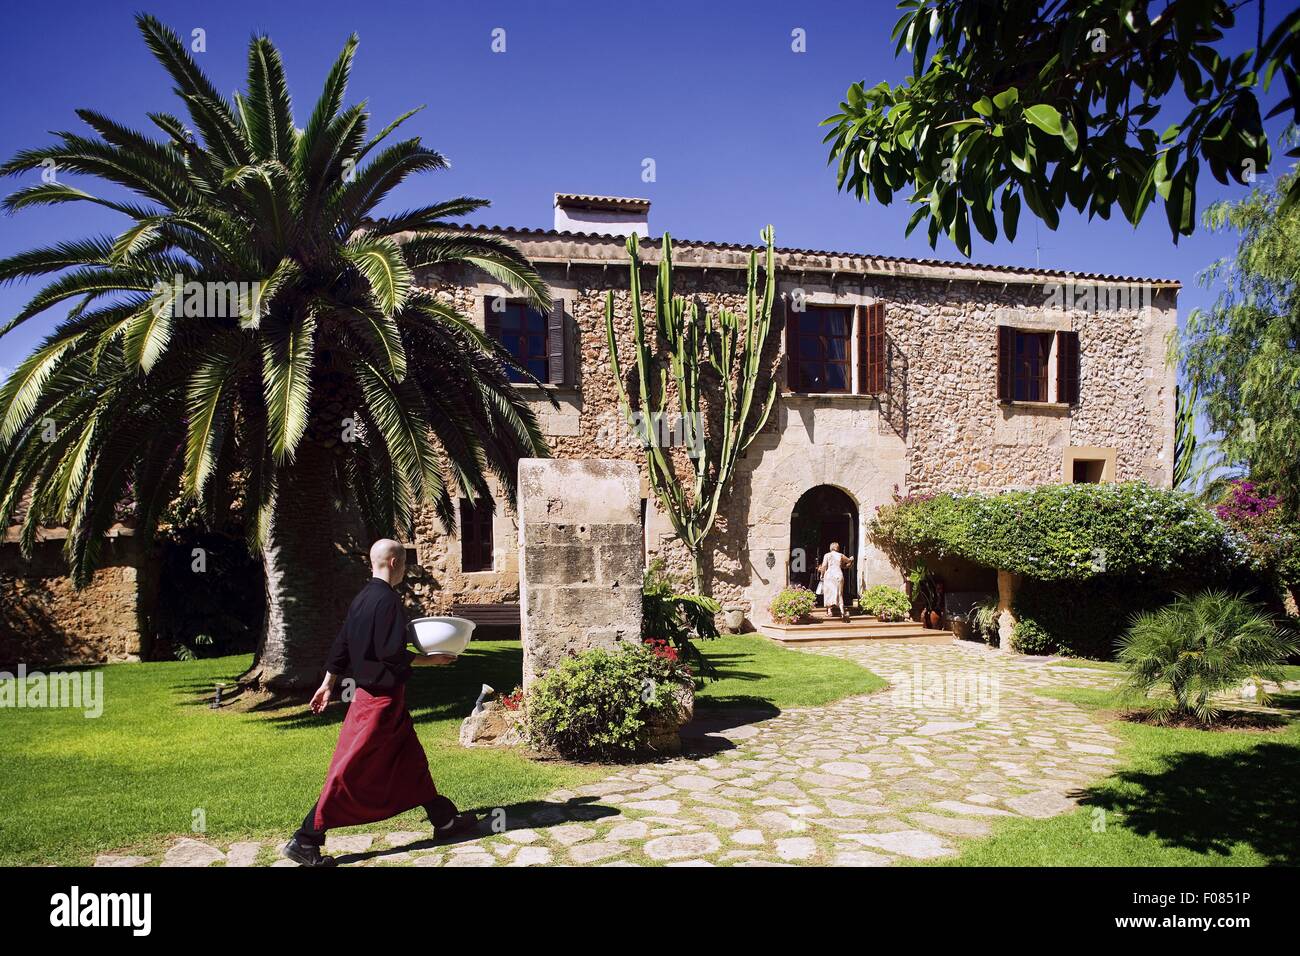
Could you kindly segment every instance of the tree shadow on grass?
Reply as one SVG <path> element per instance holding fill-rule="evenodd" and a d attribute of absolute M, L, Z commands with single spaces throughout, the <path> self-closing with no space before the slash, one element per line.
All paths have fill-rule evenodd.
<path fill-rule="evenodd" d="M 487 684 L 502 694 L 510 692 L 522 680 L 522 648 L 515 642 L 486 642 L 477 646 L 472 644 L 455 664 L 441 667 L 416 667 L 406 686 L 406 703 L 415 721 L 420 722 L 462 718 L 470 713 L 483 685 Z M 289 698 L 278 697 L 241 703 L 238 697 L 224 699 L 238 711 L 265 715 L 268 724 L 285 729 L 297 729 L 342 723 L 347 710 L 336 697 L 323 714 L 313 716 L 307 707 L 307 696 Z M 213 687 L 210 683 L 191 681 L 176 685 L 175 689 L 198 707 L 211 700 Z"/>
<path fill-rule="evenodd" d="M 1247 844 L 1273 865 L 1300 865 L 1300 770 L 1300 748 L 1267 741 L 1245 751 L 1219 755 L 1183 753 L 1166 758 L 1164 768 L 1156 772 L 1128 770 L 1119 772 L 1111 779 L 1132 786 L 1091 791 L 1080 803 L 1123 814 L 1125 826 L 1141 835 L 1155 837 L 1167 845 L 1186 848 L 1198 853 L 1227 855 L 1235 844 Z"/>

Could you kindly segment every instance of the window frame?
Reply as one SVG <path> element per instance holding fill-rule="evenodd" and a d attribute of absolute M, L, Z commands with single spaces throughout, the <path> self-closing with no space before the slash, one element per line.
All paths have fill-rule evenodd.
<path fill-rule="evenodd" d="M 1056 398 L 1052 394 L 1052 354 L 1055 341 L 1055 332 L 1012 328 L 1012 350 L 1011 401 L 1023 402 L 1050 403 Z M 1027 348 L 1021 346 L 1031 341 L 1038 343 L 1038 356 L 1034 358 L 1029 357 Z M 1040 396 L 1035 397 L 1030 394 L 1031 386 L 1036 386 Z"/>
<path fill-rule="evenodd" d="M 794 343 L 793 354 L 787 358 L 794 363 L 791 392 L 803 394 L 854 394 L 854 327 L 855 313 L 852 307 L 808 303 L 802 311 L 792 311 L 789 316 L 795 323 L 791 333 Z M 802 326 L 803 320 L 815 313 L 825 320 L 827 313 L 836 313 L 843 319 L 843 335 L 830 335 L 822 331 L 815 332 L 805 331 Z M 805 378 L 804 370 L 807 365 L 821 366 L 823 387 L 815 387 Z M 842 388 L 828 387 L 829 371 L 833 365 L 843 369 L 844 383 Z M 831 341 L 843 341 L 842 358 L 827 358 Z M 810 361 L 806 356 L 805 343 L 815 342 L 821 356 Z"/>
<path fill-rule="evenodd" d="M 529 363 L 541 362 L 541 370 L 529 369 L 535 377 L 543 383 L 550 382 L 550 350 L 549 317 L 522 301 L 508 299 L 503 310 L 490 312 L 491 323 L 485 322 L 485 330 L 515 358 L 517 363 L 525 368 L 529 368 Z M 507 377 L 512 383 L 523 384 L 528 382 L 519 372 L 512 368 L 507 370 Z M 540 337 L 540 352 L 534 353 L 527 345 L 529 337 Z M 529 331 L 528 320 L 534 318 L 540 327 L 540 331 Z M 507 320 L 518 324 L 518 329 L 507 330 Z M 511 348 L 511 342 L 517 343 L 518 351 Z"/>
<path fill-rule="evenodd" d="M 495 553 L 493 537 L 493 511 L 468 498 L 460 498 L 458 510 L 461 566 L 462 572 L 468 573 L 493 571 L 495 567 Z"/>

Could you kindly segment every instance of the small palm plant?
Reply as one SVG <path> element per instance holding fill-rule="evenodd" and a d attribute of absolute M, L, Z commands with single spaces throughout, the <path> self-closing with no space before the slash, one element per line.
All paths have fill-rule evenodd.
<path fill-rule="evenodd" d="M 384 143 L 410 112 L 371 136 L 365 104 L 344 105 L 357 38 L 346 42 L 304 127 L 297 127 L 280 53 L 264 35 L 250 41 L 247 90 L 227 100 L 203 73 L 175 34 L 151 16 L 139 16 L 139 32 L 174 84 L 188 118 L 149 112 L 154 134 L 139 132 L 91 110 L 77 111 L 92 133 L 60 133 L 54 145 L 23 151 L 0 168 L 6 175 L 42 175 L 3 201 L 5 211 L 77 202 L 107 207 L 127 220 L 117 234 L 70 239 L 0 260 L 0 282 L 37 278 L 47 282 L 27 306 L 0 325 L 0 335 L 64 302 L 72 311 L 0 387 L 0 518 L 27 504 L 22 540 L 29 553 L 40 526 L 67 526 L 67 556 L 75 583 L 85 585 L 95 569 L 101 544 L 125 500 L 135 501 L 138 533 L 149 536 L 167 506 L 182 493 L 208 514 L 235 501 L 266 571 L 267 619 L 252 680 L 275 691 L 312 684 L 361 568 L 338 547 L 356 524 L 372 535 L 411 535 L 424 508 L 451 528 L 455 496 L 490 500 L 488 474 L 512 497 L 517 460 L 546 453 L 544 440 L 527 402 L 509 381 L 510 356 L 442 298 L 417 285 L 417 269 L 474 266 L 546 309 L 550 293 L 526 259 L 506 241 L 449 228 L 446 221 L 488 205 L 482 199 L 454 198 L 375 219 L 376 207 L 408 177 L 448 165 L 416 137 Z M 98 180 L 107 190 L 98 195 L 63 181 L 65 173 Z"/>
<path fill-rule="evenodd" d="M 1295 634 L 1246 599 L 1217 589 L 1179 596 L 1170 605 L 1137 615 L 1127 633 L 1117 641 L 1119 661 L 1128 669 L 1127 689 L 1149 701 L 1153 716 L 1161 722 L 1180 717 L 1210 724 L 1221 712 L 1215 698 L 1242 685 L 1246 680 L 1278 682 L 1285 678 L 1277 666 L 1300 651 Z"/>

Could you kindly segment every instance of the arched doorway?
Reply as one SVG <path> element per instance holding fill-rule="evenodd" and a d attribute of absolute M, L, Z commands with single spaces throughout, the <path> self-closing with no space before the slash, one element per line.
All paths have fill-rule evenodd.
<path fill-rule="evenodd" d="M 828 485 L 819 485 L 805 492 L 797 501 L 791 513 L 790 534 L 789 584 L 816 588 L 816 567 L 832 542 L 839 542 L 842 553 L 855 557 L 858 552 L 858 511 L 854 500 L 841 489 Z M 845 575 L 845 597 L 849 600 L 856 599 L 858 575 L 856 565 Z"/>

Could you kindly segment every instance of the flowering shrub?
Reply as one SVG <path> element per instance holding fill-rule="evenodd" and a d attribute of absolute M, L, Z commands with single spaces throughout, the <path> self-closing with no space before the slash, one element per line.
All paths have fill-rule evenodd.
<path fill-rule="evenodd" d="M 875 615 L 880 621 L 903 621 L 911 612 L 911 602 L 900 589 L 886 585 L 877 585 L 867 589 L 859 599 L 859 605 L 866 613 Z"/>
<path fill-rule="evenodd" d="M 505 695 L 501 698 L 502 705 L 508 710 L 513 711 L 518 711 L 523 702 L 523 692 L 522 688 L 517 686 L 509 694 Z"/>
<path fill-rule="evenodd" d="M 659 642 L 655 645 L 626 643 L 613 652 L 598 648 L 568 657 L 533 684 L 527 697 L 526 724 L 529 740 L 536 746 L 568 758 L 606 760 L 630 757 L 645 749 L 651 731 L 650 721 L 673 713 L 680 705 L 681 696 L 693 686 L 692 672 L 676 658 L 676 650 Z"/>
<path fill-rule="evenodd" d="M 869 527 L 870 538 L 900 566 L 909 567 L 928 557 L 954 557 L 1044 580 L 1080 580 L 1105 576 L 1157 580 L 1225 566 L 1239 566 L 1247 557 L 1242 540 L 1188 494 L 1158 489 L 1139 481 L 1114 484 L 1064 484 L 996 494 L 939 494 L 924 498 L 901 499 L 879 508 Z"/>
<path fill-rule="evenodd" d="M 806 619 L 815 606 L 816 598 L 815 593 L 805 587 L 797 586 L 782 590 L 769 606 L 769 613 L 775 622 L 783 624 L 796 624 Z"/>
<path fill-rule="evenodd" d="M 1242 479 L 1230 483 L 1227 500 L 1215 509 L 1218 518 L 1243 540 L 1251 569 L 1281 586 L 1291 586 L 1300 583 L 1300 526 L 1286 519 L 1277 497 L 1263 492 L 1254 482 Z"/>
<path fill-rule="evenodd" d="M 679 660 L 679 650 L 665 639 L 647 638 L 643 640 L 643 644 L 656 656 L 675 663 Z"/>

